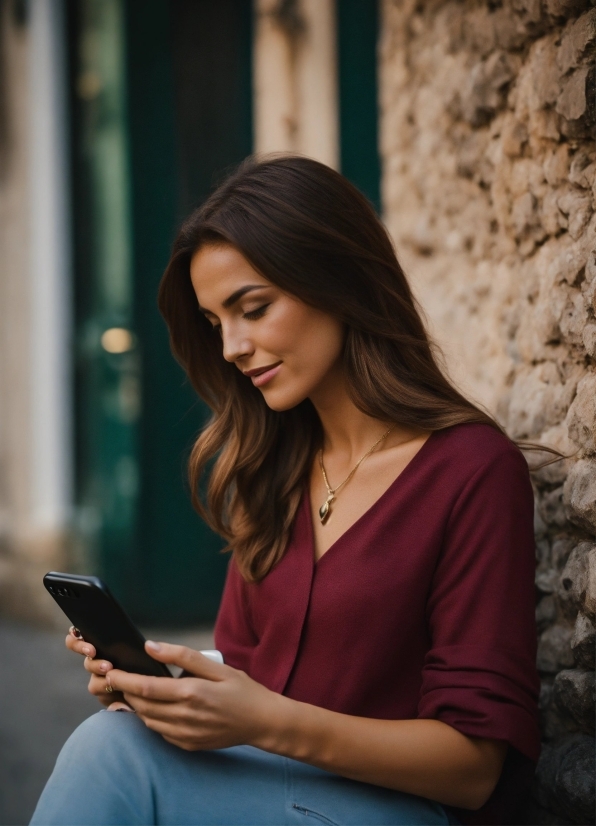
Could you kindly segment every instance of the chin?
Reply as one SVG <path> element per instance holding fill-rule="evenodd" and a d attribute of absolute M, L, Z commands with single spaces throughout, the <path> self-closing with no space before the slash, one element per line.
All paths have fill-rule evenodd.
<path fill-rule="evenodd" d="M 282 412 L 294 408 L 303 401 L 308 396 L 305 394 L 300 394 L 285 392 L 278 390 L 276 391 L 272 388 L 269 390 L 265 388 L 261 391 L 265 402 L 269 408 L 277 412 Z"/>

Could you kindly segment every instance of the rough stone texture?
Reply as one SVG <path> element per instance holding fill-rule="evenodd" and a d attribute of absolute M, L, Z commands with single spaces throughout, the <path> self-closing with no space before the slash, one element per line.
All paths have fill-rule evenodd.
<path fill-rule="evenodd" d="M 593 734 L 595 726 L 595 705 L 596 701 L 595 686 L 595 676 L 593 671 L 581 671 L 577 669 L 559 671 L 554 683 L 554 701 L 562 712 L 569 715 L 586 734 Z"/>
<path fill-rule="evenodd" d="M 583 613 L 579 613 L 576 620 L 573 634 L 571 638 L 571 647 L 576 664 L 582 668 L 594 670 L 595 666 L 596 633 L 593 621 Z"/>
<path fill-rule="evenodd" d="M 561 450 L 567 458 L 533 473 L 536 497 L 538 666 L 543 679 L 540 707 L 545 751 L 537 772 L 535 797 L 527 823 L 594 823 L 593 774 L 586 774 L 593 755 L 592 697 L 596 610 L 596 18 L 596 3 L 584 0 L 384 0 L 380 56 L 384 218 L 427 317 L 429 329 L 442 348 L 450 375 L 463 391 L 490 410 L 513 438 L 538 442 Z M 546 457 L 527 454 L 531 464 Z"/>
<path fill-rule="evenodd" d="M 572 552 L 560 577 L 558 593 L 559 604 L 564 615 L 571 619 L 575 619 L 579 610 L 584 606 L 588 581 L 588 569 L 589 553 L 596 551 L 596 546 L 588 542 L 582 542 Z"/>
<path fill-rule="evenodd" d="M 581 446 L 586 453 L 596 453 L 596 374 L 588 374 L 577 384 L 577 394 L 569 409 L 566 419 L 570 438 L 577 444 Z"/>
<path fill-rule="evenodd" d="M 546 745 L 543 749 L 539 762 L 535 795 L 536 802 L 546 810 L 550 810 L 564 819 L 549 821 L 556 823 L 590 824 L 594 820 L 594 774 L 595 770 L 594 751 L 594 738 L 580 734 L 564 737 L 554 744 Z"/>
<path fill-rule="evenodd" d="M 596 548 L 588 553 L 587 568 L 586 591 L 584 607 L 585 613 L 593 622 L 596 618 Z"/>
<path fill-rule="evenodd" d="M 573 628 L 569 628 L 559 624 L 553 624 L 542 634 L 539 640 L 537 658 L 539 670 L 545 674 L 556 674 L 559 670 L 572 667 L 574 663 L 574 657 L 571 648 L 571 642 L 573 635 Z"/>
<path fill-rule="evenodd" d="M 591 10 L 567 27 L 561 39 L 560 48 L 557 54 L 557 63 L 560 70 L 564 73 L 579 66 L 582 62 L 588 49 L 596 37 L 596 10 Z"/>
<path fill-rule="evenodd" d="M 581 527 L 585 527 L 588 531 L 593 532 L 596 527 L 596 460 L 581 459 L 571 468 L 563 490 L 563 496 L 569 519 Z"/>

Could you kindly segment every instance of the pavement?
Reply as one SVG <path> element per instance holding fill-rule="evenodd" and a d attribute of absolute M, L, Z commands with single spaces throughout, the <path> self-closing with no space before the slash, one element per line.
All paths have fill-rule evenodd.
<path fill-rule="evenodd" d="M 68 652 L 64 645 L 65 630 L 44 629 L 5 619 L 0 619 L 0 671 L 2 683 L 2 700 L 0 708 L 0 826 L 21 826 L 28 824 L 39 796 L 53 768 L 55 760 L 65 740 L 82 721 L 99 710 L 100 706 L 87 692 L 88 679 L 80 658 Z M 142 629 L 148 638 L 178 643 L 200 650 L 214 647 L 211 628 L 179 630 Z"/>

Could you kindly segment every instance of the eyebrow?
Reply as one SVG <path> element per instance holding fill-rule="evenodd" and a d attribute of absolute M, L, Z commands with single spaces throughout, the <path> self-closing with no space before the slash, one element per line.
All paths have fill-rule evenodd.
<path fill-rule="evenodd" d="M 222 307 L 227 309 L 237 302 L 242 297 L 247 293 L 256 290 L 266 288 L 266 284 L 262 284 L 258 285 L 247 285 L 238 289 L 222 302 Z M 199 306 L 200 311 L 203 313 L 213 314 L 213 312 Z"/>

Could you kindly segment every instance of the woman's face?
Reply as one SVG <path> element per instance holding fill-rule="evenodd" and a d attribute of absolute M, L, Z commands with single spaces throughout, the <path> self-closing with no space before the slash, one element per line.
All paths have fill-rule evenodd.
<path fill-rule="evenodd" d="M 205 245 L 192 257 L 190 269 L 191 278 L 201 311 L 221 336 L 223 344 L 223 357 L 237 366 L 262 393 L 268 406 L 278 411 L 292 408 L 308 397 L 316 404 L 317 397 L 324 397 L 341 375 L 340 357 L 344 335 L 343 325 L 331 316 L 306 304 L 283 291 L 260 275 L 235 247 L 227 245 Z"/>

